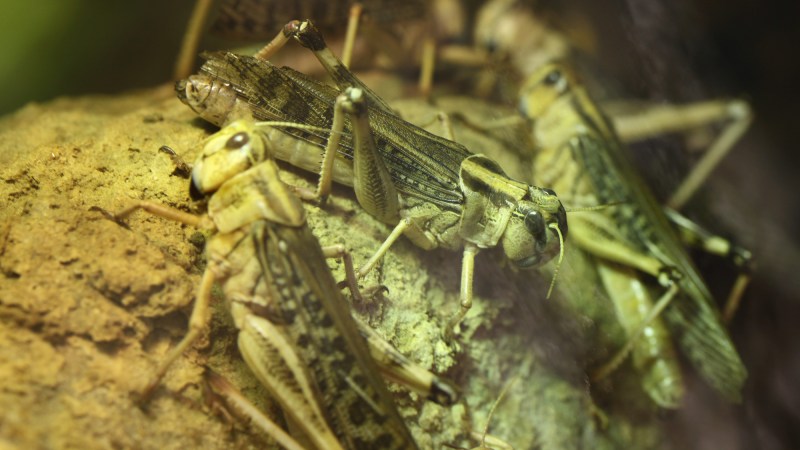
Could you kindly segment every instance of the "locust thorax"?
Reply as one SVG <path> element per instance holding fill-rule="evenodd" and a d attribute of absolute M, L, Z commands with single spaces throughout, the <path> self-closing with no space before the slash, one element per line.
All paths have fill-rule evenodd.
<path fill-rule="evenodd" d="M 214 192 L 224 183 L 233 177 L 265 159 L 267 150 L 265 141 L 261 134 L 253 131 L 254 127 L 250 120 L 239 120 L 226 127 L 224 132 L 214 134 L 205 141 L 202 153 L 198 157 L 193 167 L 192 178 L 193 190 L 203 194 L 209 194 Z"/>
<path fill-rule="evenodd" d="M 501 240 L 502 247 L 507 258 L 516 266 L 522 268 L 536 267 L 549 261 L 560 251 L 567 233 L 568 228 L 565 209 L 553 190 L 528 185 L 529 194 L 517 203 L 513 211 Z"/>
<path fill-rule="evenodd" d="M 246 104 L 230 84 L 220 79 L 198 74 L 176 82 L 175 88 L 178 98 L 202 118 L 218 126 L 222 127 L 233 120 L 249 116 L 250 112 Z"/>
<path fill-rule="evenodd" d="M 480 248 L 489 248 L 501 244 L 507 257 L 518 267 L 534 267 L 548 261 L 559 252 L 560 244 L 567 231 L 566 211 L 553 190 L 528 185 L 509 178 L 496 162 L 481 155 L 473 155 L 461 162 L 460 187 L 465 197 L 459 230 L 459 234 L 463 239 L 476 245 Z"/>

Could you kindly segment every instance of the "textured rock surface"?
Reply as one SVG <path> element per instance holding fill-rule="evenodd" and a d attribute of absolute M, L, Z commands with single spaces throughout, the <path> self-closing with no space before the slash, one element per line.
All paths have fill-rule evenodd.
<path fill-rule="evenodd" d="M 137 199 L 146 199 L 191 212 L 186 179 L 174 174 L 174 164 L 158 147 L 168 145 L 192 162 L 210 129 L 174 98 L 169 86 L 122 96 L 61 99 L 42 105 L 32 104 L 0 121 L 0 200 L 0 380 L 0 442 L 14 448 L 260 448 L 272 441 L 240 423 L 229 424 L 203 400 L 203 365 L 227 376 L 260 406 L 275 411 L 237 353 L 233 326 L 221 302 L 215 307 L 210 332 L 171 367 L 152 401 L 143 409 L 136 406 L 137 395 L 169 348 L 184 335 L 193 294 L 203 269 L 203 236 L 195 230 L 141 212 L 131 216 L 127 229 L 90 210 L 95 205 L 115 212 Z M 483 251 L 476 262 L 475 303 L 453 347 L 441 340 L 442 324 L 457 310 L 461 255 L 445 251 L 423 252 L 402 239 L 363 286 L 386 285 L 389 293 L 354 308 L 399 349 L 423 365 L 452 379 L 463 391 L 464 401 L 450 409 L 426 403 L 401 388 L 393 387 L 402 415 L 407 418 L 422 448 L 441 448 L 442 442 L 464 447 L 476 445 L 464 438 L 471 430 L 482 431 L 492 404 L 509 379 L 517 379 L 492 418 L 490 432 L 520 448 L 577 448 L 636 442 L 639 448 L 657 446 L 651 409 L 631 423 L 628 409 L 608 410 L 612 427 L 604 433 L 595 425 L 584 365 L 600 360 L 592 337 L 598 315 L 564 308 L 564 301 L 543 299 L 550 278 L 533 272 L 515 273 L 503 265 L 499 252 Z M 309 205 L 310 223 L 323 244 L 345 243 L 358 263 L 366 259 L 389 230 L 359 210 L 349 189 L 338 188 L 325 212 Z M 492 141 L 473 141 L 467 146 L 503 156 L 505 166 L 524 174 L 524 165 Z M 289 183 L 312 183 L 316 177 L 286 172 Z M 432 123 L 433 111 L 421 111 L 420 123 Z M 458 131 L 460 140 L 482 139 L 468 131 Z M 565 272 L 581 273 L 578 261 L 565 265 Z M 586 299 L 595 302 L 596 291 L 589 280 Z M 339 262 L 329 262 L 338 279 L 343 277 Z M 636 389 L 616 397 L 642 398 Z M 572 274 L 559 280 L 568 287 Z"/>

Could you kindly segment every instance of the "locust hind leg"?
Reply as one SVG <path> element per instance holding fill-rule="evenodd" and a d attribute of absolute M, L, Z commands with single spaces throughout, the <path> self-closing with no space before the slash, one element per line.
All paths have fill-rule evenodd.
<path fill-rule="evenodd" d="M 635 364 L 645 369 L 643 387 L 660 406 L 671 408 L 677 407 L 683 394 L 683 384 L 679 366 L 665 329 L 659 318 L 660 314 L 675 298 L 679 290 L 679 280 L 681 276 L 655 258 L 641 253 L 624 244 L 619 236 L 612 220 L 604 215 L 589 210 L 574 218 L 583 225 L 571 227 L 573 241 L 597 258 L 598 271 L 614 304 L 627 335 L 626 342 L 610 360 L 594 371 L 591 377 L 593 381 L 604 379 L 616 370 L 633 350 Z M 644 286 L 639 282 L 637 270 L 656 277 L 665 290 L 659 299 L 653 304 Z"/>
<path fill-rule="evenodd" d="M 633 364 L 642 374 L 641 384 L 645 392 L 660 406 L 666 408 L 678 408 L 684 393 L 683 378 L 675 349 L 665 325 L 657 315 L 671 299 L 663 300 L 655 306 L 646 287 L 641 281 L 634 270 L 598 259 L 597 269 L 608 296 L 613 302 L 617 317 L 626 332 L 627 342 L 613 357 L 594 372 L 591 381 L 597 381 L 610 375 L 624 360 L 628 353 L 632 353 Z"/>
<path fill-rule="evenodd" d="M 451 406 L 458 400 L 459 394 L 453 385 L 442 378 L 414 363 L 383 338 L 367 324 L 354 316 L 355 321 L 361 334 L 367 342 L 371 356 L 376 363 L 384 378 L 394 381 L 423 396 L 428 400 L 443 406 Z"/>
<path fill-rule="evenodd" d="M 714 234 L 672 209 L 664 208 L 667 217 L 677 226 L 681 237 L 687 244 L 712 254 L 720 256 L 731 261 L 737 268 L 739 273 L 727 298 L 723 311 L 723 319 L 726 324 L 730 323 L 738 309 L 743 294 L 751 279 L 752 268 L 753 264 L 752 253 L 748 250 L 732 243 L 728 240 Z"/>
<path fill-rule="evenodd" d="M 142 392 L 139 399 L 140 405 L 147 402 L 172 363 L 186 351 L 207 327 L 209 319 L 209 307 L 212 297 L 211 292 L 215 278 L 211 266 L 204 273 L 197 293 L 195 302 L 189 322 L 189 330 L 179 344 L 171 350 L 167 356 L 159 365 L 154 376 L 148 383 Z M 214 225 L 210 221 L 207 216 L 197 216 L 158 204 L 145 201 L 140 201 L 129 207 L 117 213 L 110 213 L 100 208 L 94 208 L 111 220 L 119 222 L 138 210 L 144 210 L 154 215 L 196 227 L 210 229 L 214 229 Z"/>
<path fill-rule="evenodd" d="M 209 306 L 212 298 L 212 289 L 215 279 L 212 269 L 209 266 L 204 273 L 196 298 L 189 322 L 189 330 L 177 346 L 171 349 L 167 356 L 160 363 L 155 373 L 142 392 L 139 401 L 143 403 L 148 401 L 154 391 L 158 386 L 172 363 L 184 353 L 197 339 L 203 330 L 207 329 L 210 318 Z"/>
<path fill-rule="evenodd" d="M 283 447 L 288 450 L 302 450 L 306 449 L 262 412 L 225 378 L 218 374 L 207 368 L 206 371 L 206 379 L 214 394 L 222 398 L 228 408 L 234 410 L 237 414 L 250 421 L 253 426 L 263 431 Z"/>
<path fill-rule="evenodd" d="M 354 155 L 353 159 L 354 173 L 354 190 L 359 203 L 368 213 L 385 223 L 396 223 L 399 219 L 400 202 L 397 190 L 386 166 L 375 144 L 368 119 L 366 98 L 361 88 L 347 88 L 340 98 L 344 109 L 351 119 L 354 135 Z"/>
<path fill-rule="evenodd" d="M 678 293 L 678 283 L 673 283 L 663 294 L 653 307 L 649 310 L 636 329 L 628 334 L 626 344 L 607 362 L 593 372 L 590 377 L 592 381 L 598 381 L 607 377 L 616 370 L 640 342 L 641 337 L 652 329 L 653 324 Z M 665 368 L 664 363 L 671 364 L 675 362 L 674 353 L 671 359 L 653 358 L 653 363 L 658 364 L 654 369 L 671 375 L 666 378 L 659 376 L 644 380 L 645 388 L 650 396 L 661 406 L 669 408 L 677 408 L 683 393 L 683 386 L 680 380 L 680 370 Z M 662 352 L 662 357 L 666 354 Z"/>
<path fill-rule="evenodd" d="M 644 111 L 637 111 L 633 114 L 612 114 L 614 126 L 621 139 L 626 142 L 636 141 L 651 136 L 673 132 L 684 132 L 714 123 L 727 121 L 728 123 L 708 147 L 704 155 L 676 190 L 667 203 L 672 208 L 678 210 L 684 206 L 716 166 L 730 151 L 746 131 L 752 121 L 752 114 L 748 103 L 741 100 L 713 100 L 683 105 L 661 105 L 648 108 Z"/>
<path fill-rule="evenodd" d="M 636 250 L 626 243 L 613 219 L 598 211 L 582 211 L 580 215 L 576 214 L 571 217 L 570 237 L 576 245 L 597 257 L 639 270 L 654 277 L 661 277 L 665 270 L 665 266 L 660 260 Z"/>
<path fill-rule="evenodd" d="M 307 368 L 284 332 L 269 320 L 244 310 L 238 310 L 245 312 L 238 338 L 238 346 L 246 363 L 259 380 L 278 401 L 287 415 L 319 449 L 342 449 L 338 440 L 326 421 L 322 408 L 316 399 L 316 394 L 309 377 Z"/>
<path fill-rule="evenodd" d="M 271 42 L 255 55 L 255 57 L 266 60 L 284 46 L 289 39 L 294 39 L 307 49 L 311 50 L 342 92 L 346 87 L 352 86 L 361 89 L 369 99 L 371 106 L 393 114 L 392 108 L 352 73 L 347 69 L 346 65 L 339 60 L 328 47 L 322 35 L 310 20 L 295 20 L 286 24 L 283 29 Z"/>

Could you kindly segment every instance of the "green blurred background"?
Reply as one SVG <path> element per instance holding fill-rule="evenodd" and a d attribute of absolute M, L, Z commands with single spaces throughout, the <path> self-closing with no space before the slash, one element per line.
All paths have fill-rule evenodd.
<path fill-rule="evenodd" d="M 133 88 L 151 86 L 171 79 L 171 71 L 194 0 L 151 1 L 53 0 L 0 0 L 0 115 L 17 109 L 29 101 L 45 101 L 61 95 L 77 95 L 89 93 L 113 93 Z"/>

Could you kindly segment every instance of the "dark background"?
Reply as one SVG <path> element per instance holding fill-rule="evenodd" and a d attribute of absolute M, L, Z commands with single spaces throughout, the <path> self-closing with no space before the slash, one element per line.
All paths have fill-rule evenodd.
<path fill-rule="evenodd" d="M 708 184 L 705 206 L 695 207 L 694 215 L 713 217 L 717 231 L 735 236 L 755 253 L 758 263 L 754 279 L 731 331 L 751 374 L 745 393 L 745 404 L 737 410 L 741 448 L 800 448 L 800 293 L 800 211 L 797 137 L 800 130 L 800 62 L 797 47 L 800 42 L 800 2 L 773 0 L 624 1 L 546 0 L 536 5 L 567 31 L 582 33 L 592 41 L 591 53 L 603 70 L 635 97 L 679 102 L 718 97 L 742 97 L 751 102 L 757 120 L 733 154 L 723 162 Z M 116 93 L 169 82 L 182 35 L 193 5 L 193 0 L 118 2 L 78 0 L 42 0 L 31 2 L 0 0 L 0 114 L 10 113 L 29 102 L 42 102 L 61 96 Z M 714 262 L 698 262 L 712 285 L 730 283 L 727 268 L 719 274 Z M 670 172 L 671 162 L 668 166 L 643 168 L 655 173 Z M 701 445 L 714 448 L 713 429 Z M 653 176 L 657 185 L 670 183 Z"/>
<path fill-rule="evenodd" d="M 796 111 L 800 95 L 800 60 L 796 57 L 800 34 L 800 3 L 791 1 L 713 0 L 686 1 L 650 0 L 626 0 L 598 2 L 589 0 L 543 1 L 538 5 L 567 33 L 586 43 L 584 50 L 608 78 L 633 97 L 661 101 L 682 102 L 721 97 L 739 97 L 750 101 L 756 119 L 747 134 L 712 175 L 698 201 L 693 201 L 685 212 L 718 233 L 730 236 L 752 250 L 757 262 L 753 280 L 730 331 L 750 373 L 742 404 L 726 419 L 713 416 L 714 408 L 695 408 L 691 401 L 679 413 L 677 433 L 687 436 L 685 448 L 752 448 L 767 449 L 800 448 L 800 334 L 797 327 L 800 316 L 800 238 L 800 179 L 796 140 L 800 116 Z M 665 196 L 686 169 L 687 161 L 670 150 L 670 139 L 647 143 L 634 150 L 634 157 L 644 175 L 658 193 Z M 698 265 L 718 299 L 723 297 L 731 282 L 730 270 L 712 258 L 697 255 Z M 714 426 L 729 419 L 734 427 Z M 707 403 L 714 403 L 713 396 L 699 396 Z"/>

